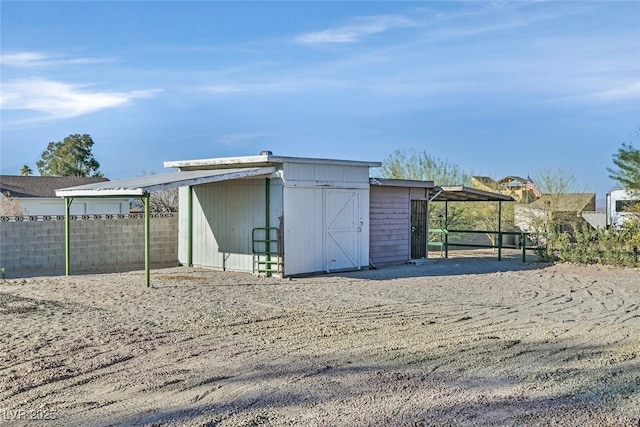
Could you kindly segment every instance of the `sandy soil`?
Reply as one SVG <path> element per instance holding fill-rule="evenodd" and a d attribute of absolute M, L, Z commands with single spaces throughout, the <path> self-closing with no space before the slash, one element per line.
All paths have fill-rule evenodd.
<path fill-rule="evenodd" d="M 639 426 L 640 414 L 640 270 L 562 265 L 523 264 L 516 260 L 455 258 L 429 261 L 422 265 L 287 280 L 183 267 L 152 270 L 152 288 L 144 288 L 142 271 L 61 277 L 43 276 L 0 280 L 0 424 L 25 425 L 38 418 L 41 425 L 171 425 L 222 426 L 289 425 L 322 426 L 348 425 L 445 426 L 507 425 L 600 426 Z"/>

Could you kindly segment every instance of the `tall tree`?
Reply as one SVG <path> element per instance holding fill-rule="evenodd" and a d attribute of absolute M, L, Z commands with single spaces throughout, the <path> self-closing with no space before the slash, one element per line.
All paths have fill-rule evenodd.
<path fill-rule="evenodd" d="M 633 190 L 640 190 L 640 149 L 634 148 L 632 144 L 623 143 L 616 154 L 613 155 L 613 162 L 617 169 L 607 168 L 608 172 L 610 173 L 609 177 L 616 181 L 625 188 Z"/>
<path fill-rule="evenodd" d="M 20 206 L 20 202 L 13 197 L 11 193 L 7 191 L 6 193 L 0 194 L 0 215 L 5 216 L 21 216 L 25 214 L 24 209 Z"/>
<path fill-rule="evenodd" d="M 580 192 L 575 182 L 575 178 L 573 174 L 562 169 L 558 169 L 544 168 L 535 175 L 536 179 L 535 181 L 539 189 L 543 194 L 550 195 L 556 195 L 575 192 Z"/>
<path fill-rule="evenodd" d="M 62 141 L 49 143 L 47 149 L 42 154 L 41 160 L 35 163 L 41 176 L 89 176 L 96 177 L 103 176 L 99 169 L 100 165 L 91 152 L 94 143 L 90 135 L 86 134 L 71 134 Z"/>
<path fill-rule="evenodd" d="M 29 176 L 33 174 L 33 172 L 31 168 L 26 164 L 25 163 L 21 169 L 21 176 Z"/>
<path fill-rule="evenodd" d="M 173 213 L 178 212 L 179 204 L 179 193 L 177 188 L 160 190 L 150 193 L 149 204 L 150 212 L 155 213 Z M 137 199 L 133 201 L 134 208 L 141 210 L 145 208 L 141 200 Z M 154 175 L 157 173 L 153 171 L 149 172 L 144 171 L 141 176 Z"/>
<path fill-rule="evenodd" d="M 425 151 L 412 150 L 408 152 L 397 148 L 383 163 L 381 170 L 381 177 L 391 179 L 402 179 L 434 181 L 435 185 L 441 186 L 456 185 L 471 185 L 471 173 L 464 172 L 458 165 L 431 155 Z M 455 203 L 448 207 L 446 226 L 450 229 L 466 229 L 470 228 L 469 210 L 471 206 L 465 203 Z M 440 223 L 445 213 L 445 202 L 435 202 L 430 204 L 430 228 L 440 228 L 445 225 Z M 430 235 L 429 240 L 441 238 L 440 236 Z"/>
<path fill-rule="evenodd" d="M 446 161 L 440 159 L 431 155 L 424 151 L 419 151 L 413 150 L 408 153 L 403 150 L 398 149 L 383 162 L 381 173 L 383 178 L 398 179 L 426 180 L 433 181 L 437 185 L 469 185 L 471 181 L 471 174 L 465 172 L 456 164 Z"/>

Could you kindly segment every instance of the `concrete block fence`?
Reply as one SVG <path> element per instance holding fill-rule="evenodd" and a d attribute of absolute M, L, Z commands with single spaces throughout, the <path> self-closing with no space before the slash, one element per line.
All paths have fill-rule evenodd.
<path fill-rule="evenodd" d="M 132 265 L 144 263 L 144 220 L 141 215 L 119 216 L 103 215 L 78 217 L 70 221 L 71 239 L 71 270 Z M 64 217 L 12 218 L 2 217 L 0 224 L 0 268 L 4 268 L 7 277 L 35 271 L 47 270 L 64 272 L 65 260 L 65 226 Z M 150 231 L 151 263 L 178 263 L 178 216 L 169 214 L 154 214 L 150 219 Z"/>

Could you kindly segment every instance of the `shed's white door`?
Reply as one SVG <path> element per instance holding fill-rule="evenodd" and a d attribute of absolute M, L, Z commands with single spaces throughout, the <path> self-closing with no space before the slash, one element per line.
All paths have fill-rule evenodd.
<path fill-rule="evenodd" d="M 325 255 L 326 271 L 360 268 L 360 235 L 363 223 L 360 217 L 360 195 L 358 190 L 342 189 L 325 189 L 324 193 Z"/>

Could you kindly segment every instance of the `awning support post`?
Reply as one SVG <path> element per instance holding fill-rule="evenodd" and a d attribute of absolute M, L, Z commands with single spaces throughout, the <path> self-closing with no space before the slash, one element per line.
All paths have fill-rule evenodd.
<path fill-rule="evenodd" d="M 193 267 L 193 187 L 189 185 L 188 189 L 187 204 L 187 226 L 188 242 L 187 253 L 187 263 L 189 267 Z"/>
<path fill-rule="evenodd" d="M 425 251 L 425 259 L 429 259 L 429 235 L 430 213 L 429 193 L 429 189 L 425 189 L 425 197 L 427 201 L 426 216 L 425 238 L 425 242 L 426 246 Z"/>
<path fill-rule="evenodd" d="M 503 239 L 501 228 L 502 203 L 502 201 L 499 201 L 498 212 L 498 261 L 501 261 L 501 255 L 502 251 Z"/>
<path fill-rule="evenodd" d="M 64 197 L 65 203 L 65 275 L 68 276 L 70 275 L 70 258 L 71 254 L 70 243 L 70 206 L 73 201 L 73 198 Z"/>
<path fill-rule="evenodd" d="M 270 197 L 270 179 L 266 177 L 265 182 L 265 229 L 266 237 L 265 235 L 266 243 L 265 241 L 266 263 L 266 269 L 270 272 L 266 274 L 270 276 L 271 262 L 271 256 L 270 233 L 269 229 L 270 225 L 270 210 L 271 204 Z"/>
<path fill-rule="evenodd" d="M 445 258 L 448 258 L 448 201 L 445 201 L 445 227 L 444 240 L 445 254 Z"/>
<path fill-rule="evenodd" d="M 149 193 L 145 193 L 141 200 L 144 202 L 144 221 L 145 243 L 145 282 L 147 287 L 150 287 L 150 234 L 149 201 Z"/>

